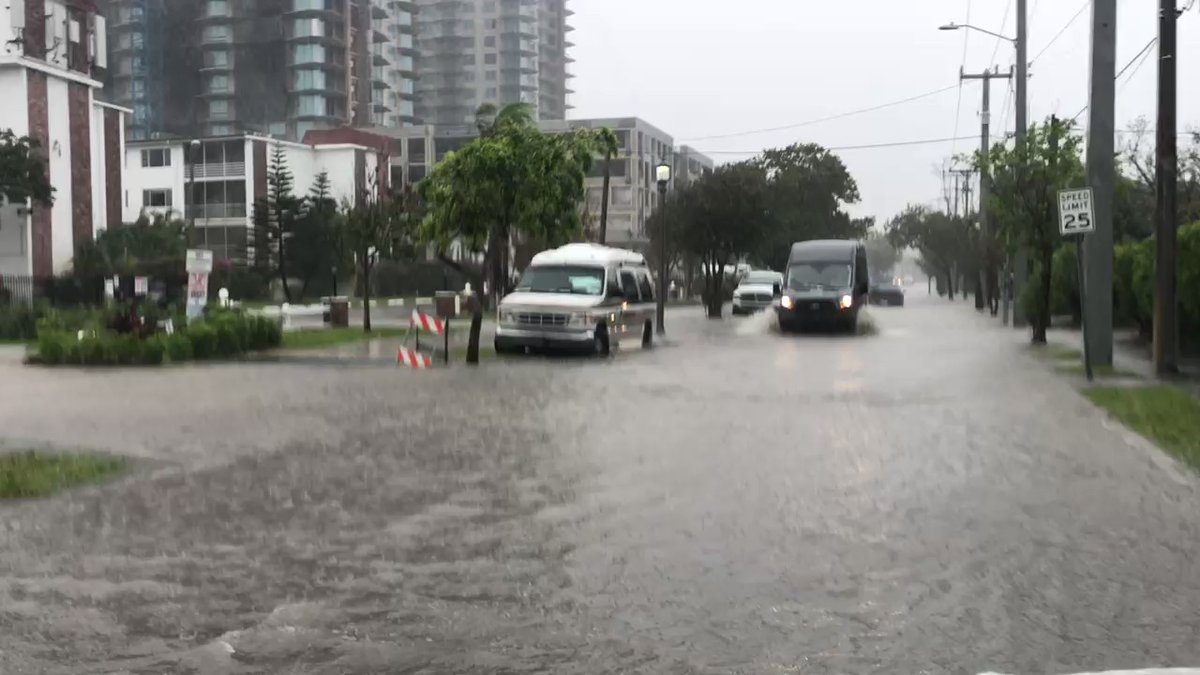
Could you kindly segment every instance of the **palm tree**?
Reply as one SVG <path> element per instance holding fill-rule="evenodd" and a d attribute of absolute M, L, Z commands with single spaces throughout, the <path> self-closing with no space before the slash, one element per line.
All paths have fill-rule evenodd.
<path fill-rule="evenodd" d="M 502 108 L 497 108 L 494 104 L 486 103 L 479 106 L 475 113 L 475 125 L 481 137 L 493 136 L 499 129 L 508 125 L 521 126 L 531 126 L 535 124 L 532 107 L 528 103 L 519 102 L 507 104 Z"/>
<path fill-rule="evenodd" d="M 599 235 L 599 243 L 602 245 L 606 244 L 607 222 L 610 193 L 611 169 L 611 162 L 613 158 L 620 150 L 620 144 L 618 138 L 610 128 L 605 127 L 598 130 L 595 136 L 595 140 L 598 151 L 604 154 L 605 160 L 603 170 L 603 190 L 601 204 Z"/>

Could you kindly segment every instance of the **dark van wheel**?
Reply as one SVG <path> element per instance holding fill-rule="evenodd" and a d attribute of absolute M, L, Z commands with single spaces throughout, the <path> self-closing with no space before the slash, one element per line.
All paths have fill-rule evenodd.
<path fill-rule="evenodd" d="M 596 328 L 594 335 L 594 353 L 599 356 L 607 357 L 610 353 L 609 335 L 606 325 L 601 325 Z"/>

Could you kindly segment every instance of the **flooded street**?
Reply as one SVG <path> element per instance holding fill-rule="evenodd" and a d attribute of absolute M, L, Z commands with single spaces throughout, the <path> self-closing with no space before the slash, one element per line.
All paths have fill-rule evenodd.
<path fill-rule="evenodd" d="M 858 336 L 779 336 L 761 316 L 710 323 L 694 308 L 668 312 L 670 344 L 609 359 L 507 359 L 420 373 L 377 365 L 250 364 L 119 371 L 36 370 L 0 360 L 0 432 L 4 444 L 92 448 L 140 458 L 130 476 L 51 499 L 0 506 L 0 673 L 850 673 L 1043 673 L 1200 663 L 1200 479 L 1108 420 L 1024 347 L 1021 335 L 997 328 L 962 305 L 930 300 L 916 288 L 906 308 L 871 309 L 871 329 Z"/>

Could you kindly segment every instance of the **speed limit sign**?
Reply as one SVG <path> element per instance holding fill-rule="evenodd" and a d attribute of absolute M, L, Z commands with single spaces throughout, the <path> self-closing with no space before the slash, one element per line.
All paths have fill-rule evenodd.
<path fill-rule="evenodd" d="M 1094 220 L 1092 193 L 1091 188 L 1060 190 L 1058 196 L 1060 223 L 1060 232 L 1063 236 L 1084 234 L 1094 232 L 1095 227 Z"/>

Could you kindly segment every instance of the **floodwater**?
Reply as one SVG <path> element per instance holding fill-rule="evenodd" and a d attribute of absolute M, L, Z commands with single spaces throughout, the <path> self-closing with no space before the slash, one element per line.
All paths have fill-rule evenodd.
<path fill-rule="evenodd" d="M 871 308 L 867 334 L 780 336 L 765 316 L 710 322 L 693 309 L 669 312 L 670 344 L 599 359 L 506 359 L 427 372 L 323 363 L 266 363 L 119 371 L 38 370 L 0 361 L 0 432 L 5 447 L 90 447 L 140 458 L 129 477 L 46 500 L 0 506 L 0 673 L 978 673 L 1044 673 L 1200 663 L 1200 479 L 1106 419 L 1051 370 L 1027 357 L 1021 338 L 962 306 L 925 298 L 917 289 L 906 308 Z"/>

